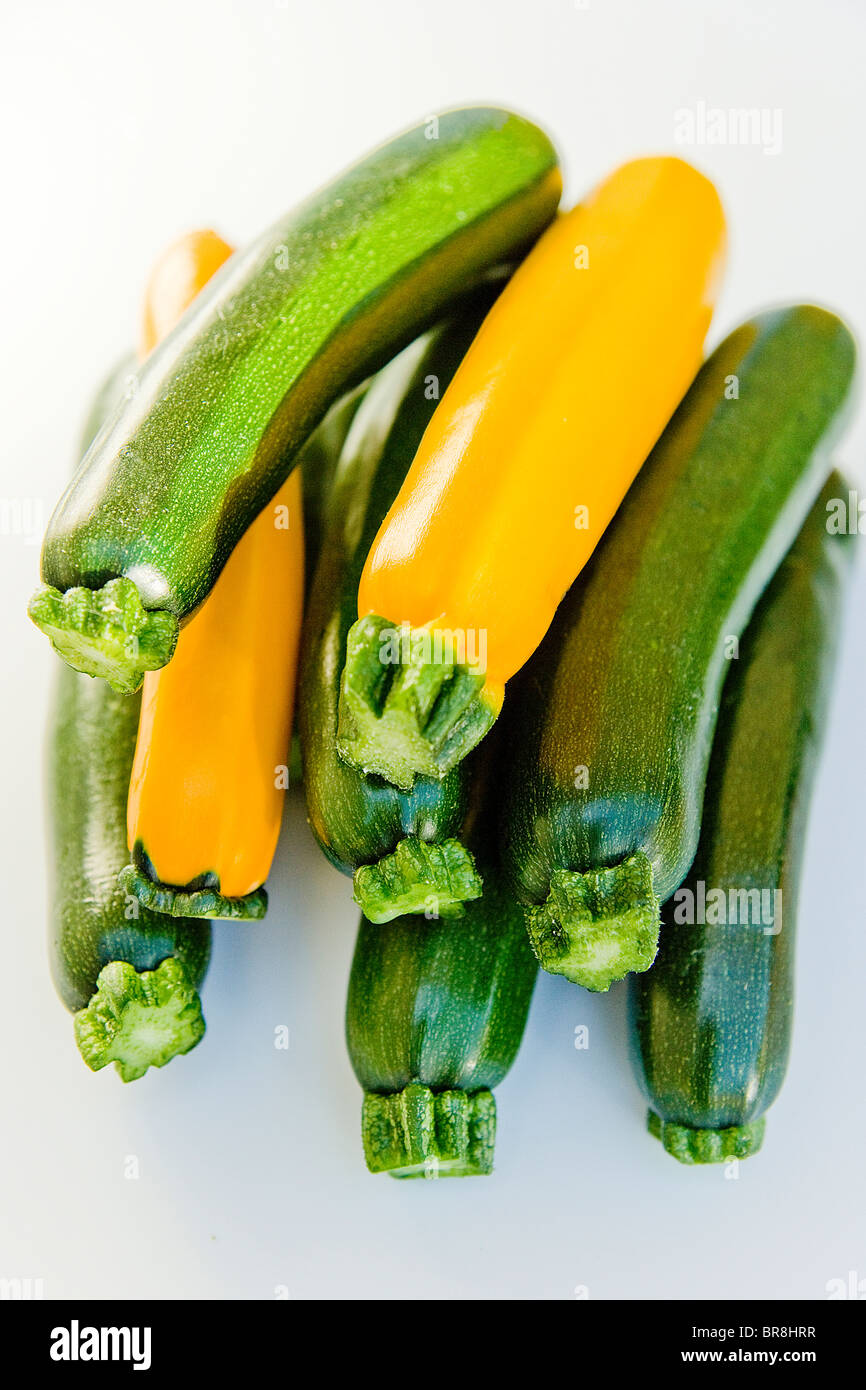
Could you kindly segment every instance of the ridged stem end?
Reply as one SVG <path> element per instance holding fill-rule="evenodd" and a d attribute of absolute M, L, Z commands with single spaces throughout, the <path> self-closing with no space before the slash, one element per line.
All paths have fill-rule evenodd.
<path fill-rule="evenodd" d="M 98 589 L 75 587 L 63 593 L 48 585 L 42 586 L 33 596 L 28 607 L 30 619 L 49 639 L 53 648 L 73 669 L 91 676 L 104 678 L 115 691 L 124 694 L 134 693 L 141 686 L 145 672 L 156 670 L 167 664 L 173 654 L 178 634 L 178 621 L 172 614 L 159 610 L 150 612 L 144 608 L 136 584 L 121 576 Z"/>
<path fill-rule="evenodd" d="M 464 661 L 466 642 L 457 642 L 454 634 L 431 628 L 397 627 L 377 615 L 359 618 L 348 633 L 346 661 L 341 682 L 337 744 L 342 758 L 365 773 L 378 775 L 405 791 L 412 788 L 416 775 L 442 778 L 481 741 L 498 717 L 505 691 L 487 681 L 485 674 Z"/>
<path fill-rule="evenodd" d="M 242 897 L 228 897 L 220 893 L 217 888 L 207 887 L 193 889 L 170 886 L 154 879 L 139 858 L 139 846 L 135 847 L 133 862 L 123 867 L 118 874 L 118 881 L 122 889 L 150 911 L 172 917 L 240 921 L 261 920 L 267 914 L 267 891 L 261 887 Z"/>
<path fill-rule="evenodd" d="M 410 1084 L 402 1092 L 391 1094 L 365 1093 L 362 1114 L 362 1133 L 367 1168 L 374 1173 L 387 1172 L 395 1178 L 435 1178 L 485 1175 L 492 1172 L 496 1125 L 496 1107 L 492 1092 L 484 1090 L 471 1094 L 456 1090 L 435 1092 L 419 1084 Z"/>
<path fill-rule="evenodd" d="M 542 968 L 549 973 L 558 974 L 592 991 L 606 991 L 612 982 L 623 978 L 630 972 L 645 972 L 653 962 L 659 945 L 660 903 L 654 891 L 651 864 L 641 850 L 615 867 L 585 872 L 554 870 L 547 900 L 542 906 L 527 909 L 530 942 Z"/>
<path fill-rule="evenodd" d="M 765 1129 L 765 1116 L 744 1125 L 715 1129 L 696 1128 L 664 1120 L 655 1112 L 650 1110 L 647 1117 L 648 1131 L 661 1142 L 665 1150 L 680 1162 L 689 1165 L 701 1165 L 746 1158 L 758 1152 L 762 1145 Z"/>
<path fill-rule="evenodd" d="M 481 897 L 483 885 L 472 855 L 459 840 L 451 838 L 439 843 L 428 843 L 413 836 L 404 838 L 392 853 L 372 865 L 359 867 L 354 876 L 354 898 L 366 917 L 374 923 L 386 923 L 399 916 L 410 914 L 423 914 L 431 918 L 461 916 L 464 902 Z"/>
<path fill-rule="evenodd" d="M 121 1078 L 125 1083 L 141 1078 L 151 1066 L 162 1067 L 174 1057 L 190 1051 L 202 1038 L 206 1029 L 199 996 L 181 963 L 170 956 L 153 971 L 138 973 L 130 963 L 114 961 L 103 967 L 97 979 L 97 990 L 86 1007 L 74 1015 L 74 1028 L 77 1045 L 86 1064 L 95 1072 L 113 1061 Z"/>

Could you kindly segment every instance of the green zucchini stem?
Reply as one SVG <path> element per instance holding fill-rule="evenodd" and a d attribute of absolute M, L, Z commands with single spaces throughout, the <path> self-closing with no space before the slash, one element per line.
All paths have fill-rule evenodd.
<path fill-rule="evenodd" d="M 241 921 L 260 920 L 266 915 L 268 898 L 264 887 L 260 887 L 241 897 L 229 897 L 220 893 L 218 876 L 209 874 L 201 887 L 167 885 L 155 878 L 150 862 L 139 841 L 133 848 L 132 861 L 121 869 L 118 875 L 118 882 L 124 891 L 137 899 L 140 904 L 151 911 L 174 917 Z"/>
<path fill-rule="evenodd" d="M 660 902 L 654 891 L 651 862 L 641 850 L 614 867 L 585 872 L 557 869 L 552 874 L 549 895 L 544 905 L 527 908 L 528 929 L 532 946 L 542 968 L 549 973 L 562 975 L 589 990 L 602 992 L 630 972 L 643 972 L 651 966 L 659 946 Z"/>
<path fill-rule="evenodd" d="M 396 627 L 381 616 L 369 615 L 357 620 L 348 633 L 346 660 L 341 683 L 337 745 L 342 758 L 365 773 L 379 775 L 402 790 L 411 790 L 417 774 L 441 779 L 483 739 L 499 715 L 503 692 L 490 686 L 483 671 L 459 660 L 460 652 L 452 633 L 438 633 L 429 628 Z"/>
<path fill-rule="evenodd" d="M 112 689 L 122 694 L 131 694 L 138 690 L 146 672 L 156 670 L 167 664 L 173 654 L 178 634 L 178 622 L 175 616 L 162 610 L 149 611 L 144 608 L 137 586 L 127 577 L 119 577 L 96 589 L 77 587 L 64 592 L 45 584 L 31 598 L 28 609 L 31 620 L 49 639 L 56 652 L 78 672 L 106 679 Z"/>
<path fill-rule="evenodd" d="M 410 1084 L 400 1092 L 391 1094 L 365 1093 L 362 1112 L 362 1134 L 367 1167 L 371 1173 L 387 1172 L 394 1178 L 428 1178 L 486 1175 L 492 1172 L 496 1125 L 496 1105 L 492 1093 L 485 1089 L 472 1094 L 457 1090 L 435 1092 L 421 1084 Z"/>
<path fill-rule="evenodd" d="M 95 1072 L 113 1061 L 122 1080 L 127 1082 L 141 1078 L 151 1066 L 162 1067 L 174 1057 L 189 1051 L 203 1038 L 205 1028 L 200 999 L 183 964 L 170 956 L 154 970 L 140 973 L 128 962 L 113 961 L 103 967 L 97 979 L 97 990 L 86 1007 L 75 1014 L 73 1021 L 77 1045 L 86 1064 Z"/>
<path fill-rule="evenodd" d="M 374 864 L 360 867 L 354 874 L 354 899 L 368 919 L 375 923 L 385 923 L 403 915 L 424 913 L 434 918 L 462 916 L 464 902 L 481 897 L 483 885 L 472 854 L 454 837 L 438 843 L 429 843 L 411 836 L 401 840 L 394 851 Z"/>
<path fill-rule="evenodd" d="M 745 1124 L 716 1129 L 695 1128 L 662 1119 L 656 1112 L 649 1110 L 647 1118 L 647 1127 L 650 1133 L 661 1141 L 665 1150 L 680 1162 L 687 1165 L 700 1165 L 746 1158 L 758 1152 L 762 1145 L 765 1128 L 765 1116 Z"/>

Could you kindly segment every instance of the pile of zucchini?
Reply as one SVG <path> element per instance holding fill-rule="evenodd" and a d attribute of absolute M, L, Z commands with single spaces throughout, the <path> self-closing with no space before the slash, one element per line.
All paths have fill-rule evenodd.
<path fill-rule="evenodd" d="M 146 356 L 122 363 L 99 393 L 86 427 L 82 459 L 49 524 L 31 616 L 60 656 L 49 728 L 52 973 L 85 1063 L 133 1080 L 196 1046 L 205 1032 L 200 997 L 215 919 L 250 920 L 264 914 L 275 787 L 299 767 L 312 832 L 331 864 L 349 876 L 362 917 L 348 984 L 346 1043 L 363 1094 L 362 1141 L 369 1171 L 424 1179 L 492 1171 L 497 1087 L 519 1050 L 539 967 L 597 992 L 629 976 L 633 1066 L 649 1104 L 648 1128 L 681 1163 L 708 1163 L 755 1154 L 786 1068 L 791 1031 L 797 895 L 807 818 L 855 544 L 833 521 L 848 488 L 830 460 L 856 374 L 853 337 L 834 313 L 801 303 L 750 318 L 700 362 L 725 238 L 716 190 L 681 160 L 633 161 L 563 215 L 557 154 L 543 131 L 507 111 L 473 108 L 445 113 L 395 138 L 288 215 L 241 254 L 203 233 L 173 259 L 168 307 L 148 303 Z M 294 675 L 269 696 L 260 727 L 201 669 L 220 735 L 211 775 L 179 742 L 158 787 L 189 844 L 153 852 L 153 729 L 172 729 L 172 687 L 158 675 L 174 659 L 194 668 L 211 594 L 224 614 L 269 581 L 248 539 L 297 467 L 304 501 L 286 525 L 305 596 L 293 614 L 274 590 L 270 637 L 293 652 L 285 623 L 301 623 L 294 747 L 275 768 L 268 749 L 291 728 Z M 270 633 L 263 618 L 255 643 L 240 632 L 218 659 L 254 663 Z M 650 264 L 665 287 L 643 291 Z"/>

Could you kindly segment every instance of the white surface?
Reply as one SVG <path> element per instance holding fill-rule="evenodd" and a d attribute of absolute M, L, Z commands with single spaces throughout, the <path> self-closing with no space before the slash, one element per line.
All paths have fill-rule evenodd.
<path fill-rule="evenodd" d="M 851 611 L 842 675 L 814 810 L 801 909 L 798 1017 L 789 1080 L 769 1119 L 764 1153 L 738 1171 L 680 1169 L 643 1130 L 643 1107 L 627 1067 L 623 987 L 600 999 L 543 977 L 520 1059 L 500 1090 L 496 1174 L 489 1180 L 404 1185 L 365 1174 L 359 1146 L 359 1095 L 341 1040 L 344 993 L 355 928 L 349 883 L 329 869 L 311 841 L 297 800 L 289 809 L 265 927 L 217 927 L 215 958 L 204 992 L 209 1036 L 195 1053 L 129 1087 L 83 1068 L 45 968 L 40 753 L 51 652 L 23 616 L 39 560 L 32 537 L 1 536 L 3 1000 L 0 1016 L 0 1276 L 43 1278 L 46 1296 L 271 1297 L 280 1285 L 294 1297 L 571 1298 L 579 1284 L 594 1298 L 824 1297 L 828 1279 L 866 1276 L 864 1208 L 863 988 L 866 952 L 862 897 L 864 732 L 863 572 Z M 439 107 L 468 100 L 510 103 L 546 124 L 566 154 L 569 201 L 621 158 L 674 147 L 674 111 L 697 105 L 782 109 L 783 149 L 701 147 L 684 151 L 718 180 L 732 227 L 730 269 L 712 340 L 753 309 L 784 298 L 816 298 L 844 310 L 866 340 L 862 155 L 865 12 L 860 4 L 591 0 L 589 9 L 568 0 L 303 5 L 256 0 L 24 5 L 7 4 L 2 76 L 4 163 L 2 494 L 52 508 L 92 386 L 135 335 L 143 276 L 159 249 L 183 229 L 209 223 L 240 241 L 386 134 Z M 866 420 L 861 408 L 840 457 L 860 478 Z M 590 1024 L 590 1051 L 574 1051 L 574 1027 Z M 273 1028 L 290 1026 L 290 1051 L 274 1050 Z M 126 1156 L 138 1157 L 140 1178 L 124 1178 Z"/>

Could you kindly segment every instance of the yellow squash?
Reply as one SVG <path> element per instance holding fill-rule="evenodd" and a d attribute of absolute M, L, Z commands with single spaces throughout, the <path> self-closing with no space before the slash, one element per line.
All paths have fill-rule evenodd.
<path fill-rule="evenodd" d="M 303 607 L 304 560 L 300 470 L 296 470 L 238 543 L 203 608 L 183 627 L 170 665 L 145 677 L 139 731 L 128 801 L 128 840 L 134 863 L 122 872 L 124 885 L 149 907 L 172 915 L 244 918 L 263 916 L 267 900 L 263 888 L 278 840 L 287 773 L 299 639 Z M 200 289 L 232 250 L 211 231 L 191 235 L 174 245 L 154 271 L 145 306 L 143 346 L 146 352 L 171 328 Z"/>
<path fill-rule="evenodd" d="M 433 416 L 412 465 L 370 551 L 359 585 L 358 622 L 350 633 L 341 699 L 339 747 L 347 761 L 406 787 L 417 774 L 442 776 L 483 736 L 500 710 L 505 682 L 526 662 L 545 634 L 560 600 L 588 560 L 642 464 L 697 371 L 719 283 L 725 244 L 724 214 L 712 183 L 678 158 L 645 158 L 624 165 L 543 234 L 495 303 Z"/>

